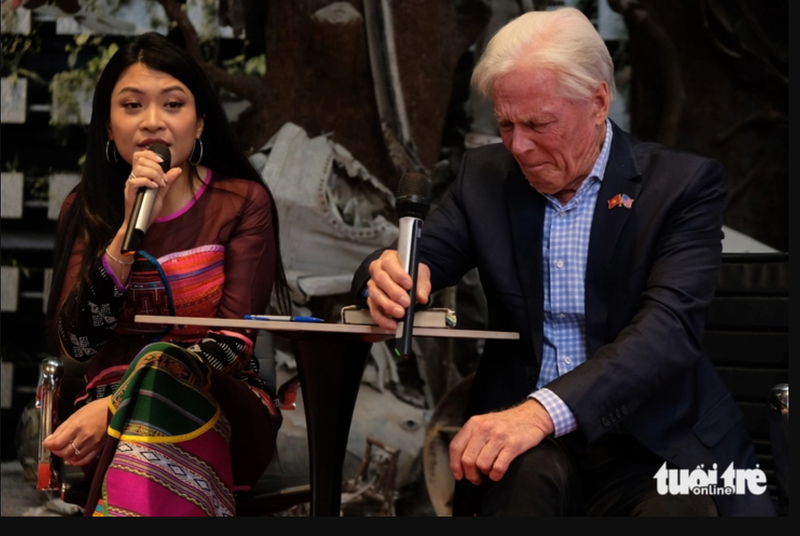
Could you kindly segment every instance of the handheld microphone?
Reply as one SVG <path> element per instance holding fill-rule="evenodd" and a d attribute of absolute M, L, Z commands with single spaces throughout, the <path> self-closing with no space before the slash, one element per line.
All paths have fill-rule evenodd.
<path fill-rule="evenodd" d="M 122 254 L 132 253 L 136 251 L 149 225 L 152 211 L 155 201 L 157 192 L 157 188 L 151 188 L 143 187 L 138 190 L 134 205 L 130 215 L 126 232 L 121 249 Z M 168 146 L 161 144 L 153 144 L 147 148 L 164 159 L 161 163 L 162 170 L 166 173 L 171 168 L 171 156 Z"/>
<path fill-rule="evenodd" d="M 416 297 L 418 262 L 418 244 L 422 232 L 423 220 L 427 216 L 430 206 L 431 183 L 429 178 L 419 173 L 409 172 L 401 178 L 397 191 L 396 206 L 399 218 L 398 255 L 402 267 L 412 278 L 412 287 L 409 292 L 410 305 L 406 310 L 404 319 L 398 323 L 396 334 L 397 343 L 396 350 L 402 357 L 409 357 L 412 352 L 412 336 Z"/>

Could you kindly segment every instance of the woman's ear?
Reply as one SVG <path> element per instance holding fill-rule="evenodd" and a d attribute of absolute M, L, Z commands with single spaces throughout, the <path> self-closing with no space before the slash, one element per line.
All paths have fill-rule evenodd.
<path fill-rule="evenodd" d="M 204 116 L 198 118 L 197 123 L 196 135 L 196 139 L 200 138 L 202 134 L 204 125 Z"/>

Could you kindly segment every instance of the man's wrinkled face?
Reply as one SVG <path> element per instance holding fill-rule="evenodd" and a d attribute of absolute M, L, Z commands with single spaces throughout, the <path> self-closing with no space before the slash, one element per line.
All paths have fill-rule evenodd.
<path fill-rule="evenodd" d="M 494 83 L 493 100 L 500 134 L 506 148 L 512 153 L 530 184 L 541 193 L 555 195 L 563 204 L 570 199 L 591 170 L 598 156 L 605 134 L 605 123 L 610 101 L 607 85 L 601 84 L 592 97 L 580 100 L 565 97 L 554 72 L 540 67 L 531 67 L 512 72 L 501 77 Z"/>

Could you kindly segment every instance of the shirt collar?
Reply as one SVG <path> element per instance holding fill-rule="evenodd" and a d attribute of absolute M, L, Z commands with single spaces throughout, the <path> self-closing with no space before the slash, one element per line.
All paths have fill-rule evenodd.
<path fill-rule="evenodd" d="M 597 159 L 588 177 L 593 177 L 602 181 L 609 158 L 611 145 L 613 134 L 613 129 L 610 120 L 606 119 L 605 123 L 606 125 L 606 133 L 604 141 Z"/>

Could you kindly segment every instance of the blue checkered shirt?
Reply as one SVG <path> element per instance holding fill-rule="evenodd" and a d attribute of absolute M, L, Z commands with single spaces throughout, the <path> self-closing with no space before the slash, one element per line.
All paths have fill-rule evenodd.
<path fill-rule="evenodd" d="M 543 233 L 544 321 L 544 338 L 542 362 L 536 390 L 529 396 L 540 402 L 548 412 L 554 424 L 556 438 L 577 429 L 577 421 L 567 405 L 553 392 L 546 387 L 548 383 L 584 363 L 588 357 L 584 300 L 584 288 L 587 257 L 591 227 L 597 198 L 609 156 L 612 136 L 611 122 L 606 121 L 606 136 L 599 155 L 590 173 L 578 189 L 574 197 L 564 205 L 551 195 L 543 195 L 547 200 Z"/>

